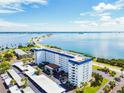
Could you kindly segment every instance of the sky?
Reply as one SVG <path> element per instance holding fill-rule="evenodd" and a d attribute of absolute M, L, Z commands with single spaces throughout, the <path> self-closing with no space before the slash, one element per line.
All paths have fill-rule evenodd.
<path fill-rule="evenodd" d="M 34 31 L 50 32 L 54 31 L 55 32 L 66 31 L 64 32 L 75 31 L 73 32 L 80 31 L 89 31 L 87 32 L 97 31 L 101 32 L 106 31 L 104 32 L 111 31 L 124 31 L 124 0 L 0 0 L 0 32 L 5 32 L 3 31 L 12 32 L 10 31 L 15 32 L 14 31 L 18 32 L 23 31 L 31 31 L 36 32 Z"/>

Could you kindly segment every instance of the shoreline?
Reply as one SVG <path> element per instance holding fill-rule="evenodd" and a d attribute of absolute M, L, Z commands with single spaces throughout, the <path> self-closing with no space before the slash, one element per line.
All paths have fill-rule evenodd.
<path fill-rule="evenodd" d="M 119 57 L 119 59 L 115 58 L 109 58 L 111 59 L 105 58 L 95 57 L 88 54 L 82 53 L 84 52 L 79 52 L 72 50 L 66 50 L 66 51 L 74 53 L 77 53 L 87 57 L 91 57 L 94 61 L 94 62 L 106 64 L 107 65 L 108 63 L 108 65 L 120 68 L 124 68 L 124 59 L 120 59 Z M 41 44 L 38 39 L 38 42 L 34 37 L 32 40 L 35 45 L 41 48 L 47 47 L 48 48 L 54 48 L 62 50 L 65 50 L 63 48 L 59 47 L 46 44 Z M 47 36 L 47 38 L 48 38 L 48 37 Z"/>
<path fill-rule="evenodd" d="M 81 52 L 80 52 L 73 50 L 66 50 L 67 51 L 76 53 L 81 54 L 87 57 L 98 58 L 111 60 L 112 59 L 119 60 L 120 59 L 124 59 L 124 58 L 108 58 L 98 57 L 92 56 L 92 55 Z M 60 47 L 47 44 L 42 44 L 36 40 L 34 39 L 33 38 L 33 43 L 37 44 L 36 45 L 41 47 L 42 45 L 42 47 L 55 48 L 63 50 L 64 50 L 66 49 L 64 49 Z"/>
<path fill-rule="evenodd" d="M 92 56 L 88 54 L 86 54 L 82 52 L 78 52 L 74 50 L 66 50 L 67 51 L 72 53 L 76 53 L 87 57 L 91 57 L 94 61 L 95 59 L 94 63 L 95 62 L 106 64 L 112 66 L 123 68 L 124 68 L 124 59 L 122 58 L 123 59 L 117 58 L 105 58 Z M 47 38 L 51 36 L 53 34 L 48 34 L 46 35 L 40 36 L 31 38 L 29 41 L 30 41 L 29 44 L 33 44 L 34 45 L 38 48 L 46 48 L 44 47 L 49 48 L 54 48 L 62 50 L 64 50 L 66 49 L 64 49 L 60 47 L 50 45 L 46 44 L 43 44 L 38 41 L 42 41 L 42 40 Z M 9 48 L 7 49 L 3 50 L 5 51 L 11 49 L 15 49 L 13 48 Z M 2 50 L 1 52 L 3 52 Z"/>

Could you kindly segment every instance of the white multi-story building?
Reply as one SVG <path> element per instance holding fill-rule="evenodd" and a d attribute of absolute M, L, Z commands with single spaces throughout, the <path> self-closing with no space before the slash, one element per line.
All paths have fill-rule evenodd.
<path fill-rule="evenodd" d="M 41 64 L 43 62 L 47 62 L 58 65 L 59 67 L 60 65 L 60 70 L 62 70 L 68 73 L 68 81 L 70 81 L 70 83 L 74 84 L 72 85 L 81 86 L 79 85 L 83 82 L 86 82 L 90 80 L 91 79 L 92 71 L 92 60 L 93 59 L 89 58 L 76 54 L 73 53 L 73 54 L 70 52 L 66 52 L 62 50 L 54 49 L 50 49 L 47 48 L 43 49 L 35 49 L 35 60 L 36 64 Z"/>

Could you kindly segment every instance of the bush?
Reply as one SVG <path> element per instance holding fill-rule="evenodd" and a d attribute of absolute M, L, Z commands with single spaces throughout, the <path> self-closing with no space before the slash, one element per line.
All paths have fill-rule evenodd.
<path fill-rule="evenodd" d="M 37 66 L 35 73 L 36 75 L 40 75 L 41 71 Z"/>
<path fill-rule="evenodd" d="M 9 62 L 4 62 L 0 63 L 0 74 L 1 74 L 5 73 L 9 68 L 10 70 L 10 66 L 11 67 Z"/>
<path fill-rule="evenodd" d="M 105 63 L 115 66 L 124 67 L 124 59 L 107 59 L 101 58 L 97 58 L 97 62 Z"/>
<path fill-rule="evenodd" d="M 91 86 L 96 87 L 96 86 L 100 86 L 102 83 L 103 79 L 102 75 L 101 75 L 97 73 L 93 73 L 92 75 L 95 79 L 96 80 L 91 82 Z"/>

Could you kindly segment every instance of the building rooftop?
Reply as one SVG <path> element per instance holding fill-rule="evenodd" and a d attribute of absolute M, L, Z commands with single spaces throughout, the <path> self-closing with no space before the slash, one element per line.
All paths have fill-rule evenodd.
<path fill-rule="evenodd" d="M 84 61 L 88 58 L 84 57 L 76 56 L 72 59 L 71 60 L 78 62 Z"/>
<path fill-rule="evenodd" d="M 9 86 L 12 79 L 12 78 L 9 77 L 5 79 L 4 80 L 7 86 Z"/>
<path fill-rule="evenodd" d="M 24 64 L 20 62 L 18 63 L 14 63 L 14 65 L 23 70 L 26 69 L 28 70 L 24 72 L 26 73 L 25 74 L 29 77 L 39 86 L 45 91 L 48 93 L 61 93 L 65 91 L 66 90 L 59 85 L 53 81 L 43 74 L 39 75 L 35 75 L 34 72 L 35 70 L 32 66 L 28 65 L 25 67 L 21 64 Z"/>
<path fill-rule="evenodd" d="M 26 55 L 27 53 L 20 49 L 15 49 L 14 52 L 19 55 Z"/>
<path fill-rule="evenodd" d="M 24 85 L 23 84 L 21 81 L 22 78 L 12 69 L 10 70 L 8 70 L 8 72 L 15 81 L 16 79 L 17 84 L 20 86 Z"/>
<path fill-rule="evenodd" d="M 45 65 L 53 69 L 59 68 L 59 66 L 58 65 L 49 63 L 50 64 Z"/>
<path fill-rule="evenodd" d="M 89 58 L 84 56 L 77 53 L 73 53 L 73 52 L 66 51 L 59 49 L 52 48 L 48 48 L 40 49 L 38 48 L 34 50 L 38 51 L 45 50 L 46 51 L 58 54 L 68 57 L 72 58 L 70 60 L 70 62 L 74 61 L 72 62 L 76 64 L 81 64 L 85 62 L 88 62 L 92 60 L 92 58 Z"/>
<path fill-rule="evenodd" d="M 77 53 L 67 51 L 61 50 L 63 49 L 50 48 L 42 48 L 44 49 L 38 48 L 33 49 L 36 51 L 47 50 L 45 51 L 50 51 L 55 53 L 60 54 L 73 58 L 78 55 L 79 56 L 84 57 L 86 57 Z"/>
<path fill-rule="evenodd" d="M 26 93 L 36 93 L 29 87 L 27 87 L 23 89 L 23 92 Z"/>
<path fill-rule="evenodd" d="M 93 61 L 92 60 L 92 58 L 88 58 L 82 59 L 78 58 L 75 58 L 71 59 L 68 61 L 74 64 L 80 65 L 85 63 Z"/>
<path fill-rule="evenodd" d="M 19 88 L 15 85 L 9 88 L 9 89 L 11 93 L 22 93 Z"/>

